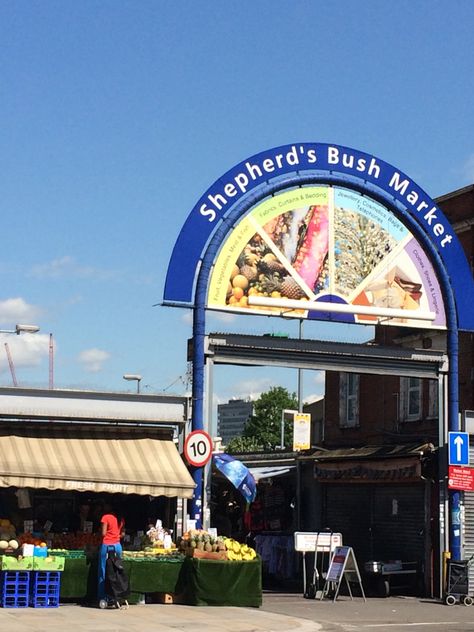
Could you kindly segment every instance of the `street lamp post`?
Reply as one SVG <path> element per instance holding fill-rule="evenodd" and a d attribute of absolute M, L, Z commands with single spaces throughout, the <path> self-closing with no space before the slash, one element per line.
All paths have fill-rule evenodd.
<path fill-rule="evenodd" d="M 140 392 L 140 383 L 142 379 L 142 375 L 132 374 L 124 374 L 122 379 L 129 381 L 136 381 L 137 383 L 137 394 L 141 393 Z"/>

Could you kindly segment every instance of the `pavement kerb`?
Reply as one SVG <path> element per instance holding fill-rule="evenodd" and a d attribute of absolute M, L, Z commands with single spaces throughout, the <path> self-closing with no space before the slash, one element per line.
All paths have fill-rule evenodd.
<path fill-rule="evenodd" d="M 102 610 L 69 604 L 54 608 L 41 609 L 29 608 L 0 608 L 0 630 L 7 632 L 64 632 L 144 632 L 240 632 L 318 632 L 323 627 L 312 620 L 250 608 L 220 607 L 200 607 L 173 605 L 154 605 L 132 606 L 127 610 Z"/>

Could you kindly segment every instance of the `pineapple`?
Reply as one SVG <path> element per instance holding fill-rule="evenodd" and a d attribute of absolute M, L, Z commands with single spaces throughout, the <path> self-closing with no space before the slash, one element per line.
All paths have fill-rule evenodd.
<path fill-rule="evenodd" d="M 270 274 L 263 276 L 260 282 L 261 291 L 269 295 L 275 291 L 281 291 L 281 285 L 282 287 L 281 279 L 278 273 Z"/>
<path fill-rule="evenodd" d="M 247 281 L 252 281 L 256 279 L 258 275 L 258 271 L 256 267 L 252 265 L 244 264 L 240 269 L 240 274 L 244 276 L 249 280 Z"/>
<path fill-rule="evenodd" d="M 285 273 L 286 271 L 285 267 L 280 262 L 275 259 L 271 259 L 267 260 L 262 259 L 258 267 L 264 272 L 274 273 L 276 272 L 281 273 Z"/>
<path fill-rule="evenodd" d="M 283 296 L 290 299 L 297 300 L 304 298 L 306 296 L 304 292 L 293 278 L 289 276 L 286 276 L 281 284 L 280 291 Z"/>

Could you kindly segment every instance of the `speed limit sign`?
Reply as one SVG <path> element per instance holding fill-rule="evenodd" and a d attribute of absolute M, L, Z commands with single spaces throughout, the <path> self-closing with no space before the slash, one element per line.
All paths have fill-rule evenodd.
<path fill-rule="evenodd" d="M 213 444 L 210 435 L 206 432 L 202 430 L 195 430 L 188 435 L 185 441 L 184 450 L 184 455 L 187 461 L 192 465 L 198 467 L 204 466 L 210 459 L 212 455 Z"/>

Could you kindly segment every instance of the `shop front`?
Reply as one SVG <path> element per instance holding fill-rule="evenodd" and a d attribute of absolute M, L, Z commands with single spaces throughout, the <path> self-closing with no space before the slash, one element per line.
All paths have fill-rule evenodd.
<path fill-rule="evenodd" d="M 318 491 L 320 502 L 318 529 L 325 529 L 342 534 L 344 544 L 352 547 L 368 584 L 374 584 L 386 594 L 399 588 L 418 594 L 430 594 L 434 560 L 432 507 L 438 506 L 432 499 L 434 483 L 430 469 L 434 452 L 432 444 L 412 446 L 386 446 L 320 451 L 313 453 L 312 457 L 302 457 L 305 461 L 306 480 L 311 476 Z M 374 576 L 382 571 L 387 568 L 384 578 Z"/>
<path fill-rule="evenodd" d="M 294 549 L 294 533 L 297 528 L 298 514 L 296 453 L 292 452 L 268 453 L 235 455 L 248 467 L 257 484 L 257 492 L 255 500 L 249 504 L 217 470 L 213 470 L 211 501 L 211 524 L 218 528 L 222 527 L 235 537 L 250 544 L 257 552 L 262 561 L 263 583 L 265 588 L 277 587 L 290 588 L 300 583 L 299 561 Z"/>
<path fill-rule="evenodd" d="M 130 602 L 167 599 L 194 605 L 236 605 L 258 607 L 261 603 L 261 564 L 259 558 L 229 560 L 226 553 L 219 559 L 193 557 L 177 549 L 177 504 L 192 496 L 194 483 L 178 451 L 170 428 L 138 428 L 74 424 L 17 422 L 4 425 L 0 431 L 0 525 L 8 542 L 18 542 L 19 549 L 5 551 L 10 569 L 13 555 L 22 569 L 22 549 L 29 545 L 34 547 L 35 555 L 48 552 L 50 561 L 64 558 L 60 592 L 60 600 L 97 604 L 97 554 L 100 541 L 100 518 L 109 502 L 123 509 L 126 527 L 123 558 L 131 589 Z"/>

